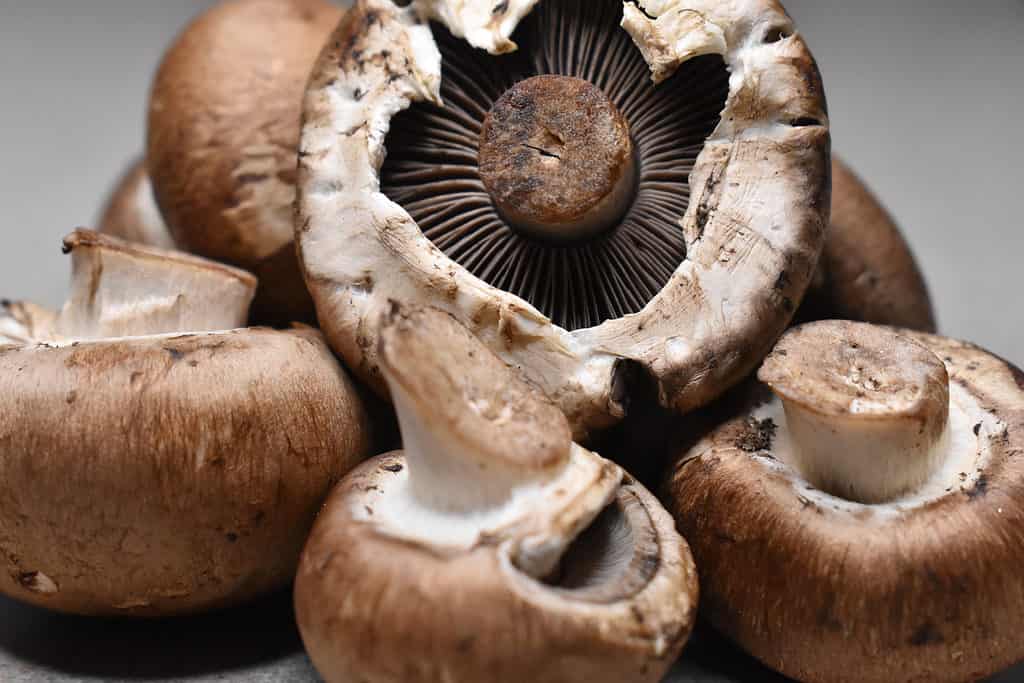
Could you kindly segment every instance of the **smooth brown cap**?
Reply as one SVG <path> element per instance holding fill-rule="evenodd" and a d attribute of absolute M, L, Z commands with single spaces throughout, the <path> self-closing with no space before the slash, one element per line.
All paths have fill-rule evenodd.
<path fill-rule="evenodd" d="M 323 0 L 236 0 L 219 4 L 188 26 L 165 56 L 153 86 L 149 110 L 147 160 L 157 201 L 177 243 L 185 250 L 259 272 L 263 263 L 293 241 L 293 203 L 302 96 L 314 60 L 344 11 Z M 257 294 L 257 317 L 265 307 L 267 318 L 305 317 L 312 307 L 296 267 L 273 270 L 284 274 L 280 284 L 260 271 L 262 291 Z M 281 287 L 297 296 L 286 309 L 265 292 Z"/>
<path fill-rule="evenodd" d="M 324 497 L 332 486 L 367 454 L 370 445 L 366 417 L 353 385 L 316 331 L 305 328 L 281 333 L 265 329 L 77 343 L 59 347 L 36 345 L 0 350 L 0 393 L 8 398 L 0 409 L 0 531 L 5 551 L 0 557 L 0 591 L 12 598 L 53 610 L 94 615 L 158 616 L 198 612 L 237 604 L 284 585 L 292 578 L 302 544 Z"/>
<path fill-rule="evenodd" d="M 832 158 L 832 210 L 828 235 L 818 268 L 797 315 L 798 320 L 827 319 L 847 319 L 932 332 L 936 330 L 936 322 L 926 283 L 907 242 L 891 216 L 855 173 L 840 159 Z"/>

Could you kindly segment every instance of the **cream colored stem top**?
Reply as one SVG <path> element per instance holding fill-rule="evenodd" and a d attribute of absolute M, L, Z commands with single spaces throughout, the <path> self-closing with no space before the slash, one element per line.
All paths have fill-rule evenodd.
<path fill-rule="evenodd" d="M 256 285 L 256 279 L 243 271 L 177 252 L 139 246 L 90 231 L 77 230 L 64 240 L 64 251 L 71 254 L 73 271 L 70 296 L 48 332 L 49 341 L 80 340 L 233 329 L 245 326 Z"/>
<path fill-rule="evenodd" d="M 888 329 L 846 321 L 827 321 L 801 326 L 787 333 L 768 357 L 757 376 L 781 398 L 794 448 L 795 465 L 809 482 L 827 492 L 851 500 L 870 504 L 892 500 L 921 485 L 934 471 L 946 431 L 949 412 L 949 379 L 943 362 L 926 348 Z"/>
<path fill-rule="evenodd" d="M 573 443 L 568 422 L 556 405 L 520 377 L 451 316 L 435 309 L 417 309 L 406 312 L 394 310 L 383 323 L 380 335 L 381 365 L 395 404 L 403 436 L 406 471 L 389 480 L 394 490 L 382 490 L 371 522 L 390 533 L 417 542 L 450 549 L 470 549 L 486 539 L 492 544 L 502 541 L 513 545 L 512 557 L 519 568 L 539 578 L 552 570 L 566 547 L 614 497 L 623 474 L 615 465 Z"/>

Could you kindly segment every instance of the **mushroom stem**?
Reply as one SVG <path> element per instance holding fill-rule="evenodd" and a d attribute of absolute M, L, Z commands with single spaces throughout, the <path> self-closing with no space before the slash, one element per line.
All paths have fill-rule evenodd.
<path fill-rule="evenodd" d="M 935 470 L 949 415 L 949 380 L 944 364 L 931 351 L 889 329 L 845 321 L 830 321 L 802 326 L 787 334 L 767 359 L 757 376 L 781 398 L 793 444 L 794 465 L 814 487 L 856 502 L 876 503 L 894 500 L 924 483 Z"/>
<path fill-rule="evenodd" d="M 233 329 L 244 326 L 257 281 L 248 273 L 181 253 L 133 245 L 108 236 L 85 230 L 77 230 L 64 240 L 64 250 L 72 256 L 72 279 L 70 296 L 55 321 L 52 332 L 55 339 L 90 339 Z"/>
<path fill-rule="evenodd" d="M 638 179 L 638 161 L 626 119 L 602 90 L 584 79 L 569 76 L 539 75 L 517 82 L 497 100 L 485 118 L 480 140 L 479 159 L 480 175 L 497 209 L 515 229 L 534 238 L 559 243 L 588 241 L 615 225 L 635 199 Z"/>
<path fill-rule="evenodd" d="M 388 317 L 380 338 L 382 369 L 390 388 L 403 435 L 412 492 L 425 504 L 457 513 L 500 505 L 507 501 L 516 487 L 539 478 L 550 477 L 570 459 L 571 435 L 566 419 L 554 404 L 536 395 L 534 389 L 512 375 L 510 370 L 452 317 L 439 311 L 418 310 L 407 313 L 395 310 Z"/>
<path fill-rule="evenodd" d="M 393 310 L 384 321 L 380 335 L 381 368 L 391 391 L 403 435 L 407 472 L 404 495 L 387 496 L 375 520 L 391 519 L 395 534 L 435 543 L 440 538 L 452 546 L 471 547 L 483 537 L 508 539 L 515 544 L 514 560 L 520 569 L 538 578 L 552 571 L 567 546 L 615 497 L 622 474 L 616 466 L 572 443 L 568 421 L 555 404 L 516 374 L 454 318 L 433 308 L 408 311 Z"/>

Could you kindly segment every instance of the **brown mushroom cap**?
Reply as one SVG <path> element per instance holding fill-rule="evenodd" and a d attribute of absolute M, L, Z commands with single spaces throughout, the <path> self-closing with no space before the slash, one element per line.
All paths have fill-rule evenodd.
<path fill-rule="evenodd" d="M 832 206 L 829 230 L 818 268 L 796 318 L 803 321 L 817 319 L 848 319 L 931 332 L 935 331 L 936 323 L 926 283 L 907 243 L 891 216 L 855 173 L 842 160 L 832 157 Z"/>
<path fill-rule="evenodd" d="M 549 683 L 661 680 L 689 636 L 695 611 L 697 586 L 688 548 L 655 498 L 613 464 L 569 442 L 565 420 L 537 390 L 527 390 L 521 379 L 446 313 L 424 310 L 393 313 L 381 334 L 383 357 L 406 441 L 406 450 L 374 458 L 357 469 L 334 490 L 317 521 L 302 558 L 295 588 L 297 618 L 305 645 L 320 674 L 328 681 L 425 683 L 438 680 Z M 436 419 L 438 410 L 459 403 L 469 419 Z M 433 396 L 422 396 L 415 387 L 435 380 Z M 434 345 L 438 334 L 446 332 L 445 343 Z M 490 432 L 493 445 L 478 438 Z"/>
<path fill-rule="evenodd" d="M 132 245 L 81 230 L 64 241 L 76 261 L 72 295 L 61 313 L 32 327 L 19 344 L 0 345 L 0 394 L 8 398 L 0 408 L 0 533 L 4 551 L 0 558 L 0 593 L 52 610 L 95 615 L 159 616 L 197 612 L 236 604 L 285 585 L 292 577 L 308 529 L 330 487 L 365 456 L 369 448 L 367 419 L 353 384 L 315 330 L 304 328 L 281 332 L 264 329 L 168 332 L 170 323 L 214 323 L 218 304 L 222 321 L 242 320 L 256 283 L 249 274 L 196 258 Z M 24 307 L 8 303 L 12 319 L 26 320 Z"/>
<path fill-rule="evenodd" d="M 317 54 L 344 11 L 325 0 L 235 0 L 217 5 L 188 26 L 165 56 L 152 89 L 148 126 L 147 159 L 157 202 L 177 243 L 182 249 L 254 271 L 263 283 L 255 303 L 255 318 L 272 322 L 312 319 L 312 307 L 295 260 L 292 227 L 295 174 L 302 93 Z"/>
<path fill-rule="evenodd" d="M 144 160 L 140 159 L 134 162 L 119 180 L 104 206 L 97 228 L 99 232 L 131 242 L 172 250 L 175 245 L 153 196 L 152 184 L 147 173 Z"/>
<path fill-rule="evenodd" d="M 1024 464 L 1024 373 L 977 347 L 928 334 L 832 321 L 806 325 L 787 335 L 768 363 L 789 368 L 789 381 L 804 384 L 773 398 L 765 385 L 751 385 L 718 408 L 716 428 L 679 455 L 666 490 L 668 505 L 693 548 L 700 572 L 704 614 L 718 628 L 767 665 L 802 681 L 973 681 L 1003 669 L 1024 657 L 1020 620 L 1024 607 L 1024 544 L 1020 537 L 1024 522 Z M 789 401 L 806 399 L 824 381 L 848 402 L 835 419 L 822 421 L 832 432 L 810 436 L 793 430 Z M 816 483 L 822 471 L 851 465 L 854 454 L 862 458 L 862 490 L 873 491 L 875 502 L 865 503 L 825 492 Z M 872 452 L 816 451 L 822 442 L 881 428 Z M 931 457 L 929 474 L 908 489 L 888 487 L 887 477 L 901 475 Z M 948 417 L 943 434 L 922 451 L 908 446 L 905 439 Z M 949 376 L 949 386 L 935 386 L 931 369 L 937 362 Z M 897 364 L 895 353 L 910 353 L 924 363 Z M 867 353 L 827 349 L 857 342 Z M 888 422 L 878 426 L 883 406 L 890 406 Z M 948 397 L 944 405 L 920 397 Z M 775 383 L 777 366 L 763 375 Z M 853 362 L 821 361 L 847 355 Z"/>
<path fill-rule="evenodd" d="M 579 439 L 622 418 L 631 390 L 624 379 L 638 374 L 654 378 L 661 403 L 682 412 L 704 404 L 752 369 L 785 327 L 807 285 L 821 246 L 828 212 L 828 121 L 817 67 L 784 11 L 774 1 L 644 3 L 647 15 L 630 2 L 542 2 L 514 28 L 534 4 L 418 0 L 404 10 L 382 0 L 360 0 L 343 21 L 316 66 L 306 98 L 300 164 L 297 234 L 302 262 L 326 336 L 352 367 L 382 392 L 376 322 L 392 301 L 443 308 L 557 401 Z M 503 95 L 524 79 L 545 74 L 585 79 L 601 89 L 628 124 L 638 163 L 635 195 L 616 227 L 575 231 L 571 245 L 532 237 L 521 221 L 555 223 L 549 200 L 536 212 L 528 205 L 537 192 L 498 193 L 478 155 L 488 116 L 493 125 Z M 568 197 L 594 199 L 619 185 L 609 180 L 628 158 L 619 144 L 604 149 L 619 161 L 596 178 L 575 168 L 564 175 Z M 563 127 L 583 130 L 570 108 L 554 106 L 528 121 L 528 140 L 543 139 L 542 122 L 556 142 Z M 531 142 L 517 151 L 526 166 L 562 163 L 549 149 Z M 509 177 L 526 188 L 531 180 L 519 168 Z M 603 104 L 593 108 L 598 119 L 611 110 Z M 424 23 L 436 17 L 449 28 Z"/>

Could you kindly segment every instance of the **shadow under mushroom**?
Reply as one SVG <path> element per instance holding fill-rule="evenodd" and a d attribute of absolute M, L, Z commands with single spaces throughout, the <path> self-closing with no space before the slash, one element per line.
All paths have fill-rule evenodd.
<path fill-rule="evenodd" d="M 304 654 L 292 613 L 290 591 L 285 591 L 245 607 L 198 617 L 148 621 L 86 618 L 52 613 L 0 597 L 0 660 L 13 658 L 24 662 L 32 669 L 56 672 L 61 675 L 140 680 L 202 677 L 236 670 L 239 680 L 254 680 L 248 672 L 257 668 L 271 680 L 317 680 Z"/>

